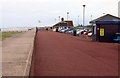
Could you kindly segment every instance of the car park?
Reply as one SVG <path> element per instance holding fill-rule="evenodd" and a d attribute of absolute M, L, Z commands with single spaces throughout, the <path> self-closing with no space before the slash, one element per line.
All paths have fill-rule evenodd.
<path fill-rule="evenodd" d="M 83 29 L 74 29 L 76 31 L 76 35 L 79 35 L 77 36 L 84 34 L 82 35 L 86 35 L 90 37 L 91 37 L 93 33 L 91 32 L 93 31 L 87 28 Z M 73 29 L 68 28 L 64 29 L 66 28 L 61 28 L 63 29 L 58 29 L 58 32 L 63 33 L 70 34 L 74 34 L 73 31 Z"/>

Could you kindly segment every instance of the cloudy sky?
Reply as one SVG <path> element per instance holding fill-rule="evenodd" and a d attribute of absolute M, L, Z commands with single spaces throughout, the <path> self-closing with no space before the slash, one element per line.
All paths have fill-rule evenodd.
<path fill-rule="evenodd" d="M 86 25 L 88 25 L 90 20 L 91 20 L 100 16 L 105 15 L 102 13 L 108 14 L 108 13 L 113 15 L 118 16 L 118 4 L 119 0 L 0 0 L 0 26 L 3 27 L 21 27 L 38 26 L 50 26 L 54 24 L 59 21 L 59 16 L 64 17 L 66 20 L 67 16 L 67 12 L 69 12 L 69 20 L 73 20 L 74 21 L 74 25 L 78 25 L 78 20 L 80 25 L 81 23 L 82 25 L 83 15 L 83 7 L 82 5 L 86 4 L 85 26 Z M 40 22 L 42 23 L 38 23 L 38 20 L 42 21 Z M 79 19 L 78 17 L 79 15 Z"/>

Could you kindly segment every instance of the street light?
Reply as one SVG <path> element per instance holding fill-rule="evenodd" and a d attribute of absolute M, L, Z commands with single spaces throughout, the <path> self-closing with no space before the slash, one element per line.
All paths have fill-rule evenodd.
<path fill-rule="evenodd" d="M 56 18 L 54 19 L 55 21 L 56 24 Z"/>
<path fill-rule="evenodd" d="M 38 22 L 39 26 L 38 24 L 39 27 L 41 22 L 39 19 Z"/>
<path fill-rule="evenodd" d="M 93 17 L 91 14 L 90 21 L 92 21 L 92 17 Z"/>
<path fill-rule="evenodd" d="M 60 15 L 59 18 L 59 27 L 57 29 L 60 27 Z"/>
<path fill-rule="evenodd" d="M 67 21 L 69 17 L 69 12 L 67 12 Z"/>
<path fill-rule="evenodd" d="M 85 6 L 87 5 L 83 5 L 83 27 L 85 24 Z"/>
<path fill-rule="evenodd" d="M 60 21 L 60 15 L 59 17 L 59 23 Z"/>
<path fill-rule="evenodd" d="M 78 27 L 79 25 L 79 15 L 78 17 Z"/>

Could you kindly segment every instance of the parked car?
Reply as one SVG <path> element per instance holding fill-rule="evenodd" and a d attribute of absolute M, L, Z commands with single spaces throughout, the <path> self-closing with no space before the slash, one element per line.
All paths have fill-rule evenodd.
<path fill-rule="evenodd" d="M 63 32 L 61 31 L 65 29 L 60 29 L 57 31 L 61 32 Z"/>
<path fill-rule="evenodd" d="M 84 30 L 79 30 L 79 32 L 78 30 L 76 34 L 79 35 L 83 34 Z"/>
<path fill-rule="evenodd" d="M 92 36 L 92 32 L 88 33 L 88 36 L 91 37 Z"/>
<path fill-rule="evenodd" d="M 72 29 L 68 29 L 63 32 L 67 33 L 66 32 L 71 30 Z"/>
<path fill-rule="evenodd" d="M 72 34 L 73 32 L 72 28 L 71 30 L 65 32 L 65 33 Z"/>
<path fill-rule="evenodd" d="M 67 30 L 69 29 L 64 29 L 60 31 L 63 33 Z"/>
<path fill-rule="evenodd" d="M 53 31 L 56 31 L 56 29 L 53 29 Z"/>
<path fill-rule="evenodd" d="M 92 32 L 90 31 L 86 31 L 88 32 L 84 32 L 84 35 L 89 35 L 87 34 Z"/>
<path fill-rule="evenodd" d="M 90 30 L 86 28 L 85 27 L 84 32 L 88 32 Z"/>
<path fill-rule="evenodd" d="M 112 40 L 119 43 L 120 45 L 120 33 L 116 33 L 115 38 Z"/>

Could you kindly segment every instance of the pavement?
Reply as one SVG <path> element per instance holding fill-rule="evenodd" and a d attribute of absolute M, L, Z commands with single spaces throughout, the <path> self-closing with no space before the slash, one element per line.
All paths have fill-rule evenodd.
<path fill-rule="evenodd" d="M 33 51 L 34 44 L 35 30 L 31 30 L 17 36 L 12 37 L 4 40 L 2 42 L 2 63 L 1 61 L 2 65 L 2 76 L 29 76 L 29 72 L 31 64 L 31 60 Z"/>
<path fill-rule="evenodd" d="M 37 35 L 36 35 L 34 52 L 33 54 L 33 58 L 31 70 L 31 76 L 118 76 L 118 44 L 116 43 L 95 42 L 92 42 L 90 38 L 86 38 L 85 36 L 74 36 L 66 34 L 54 32 L 48 31 L 38 31 Z"/>
<path fill-rule="evenodd" d="M 0 78 L 2 77 L 2 62 L 1 64 L 2 60 L 2 41 L 0 39 Z"/>

